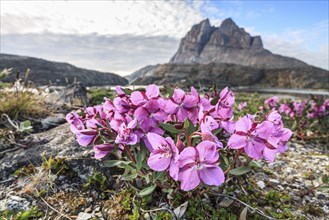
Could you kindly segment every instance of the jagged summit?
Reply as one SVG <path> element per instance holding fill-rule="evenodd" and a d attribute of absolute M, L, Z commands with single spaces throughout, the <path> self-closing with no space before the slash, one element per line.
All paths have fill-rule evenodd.
<path fill-rule="evenodd" d="M 223 21 L 219 27 L 211 26 L 209 19 L 204 20 L 192 27 L 181 41 L 177 51 L 168 63 L 145 67 L 135 72 L 128 77 L 130 82 L 138 85 L 154 83 L 159 84 L 176 83 L 180 83 L 188 85 L 194 85 L 200 83 L 203 85 L 211 85 L 215 83 L 219 85 L 242 86 L 246 86 L 290 88 L 328 88 L 328 71 L 308 65 L 302 61 L 292 58 L 274 54 L 264 48 L 262 40 L 260 36 L 252 36 L 246 32 L 244 28 L 240 27 L 230 18 Z"/>
<path fill-rule="evenodd" d="M 232 63 L 247 66 L 253 66 L 265 68 L 275 68 L 298 67 L 307 65 L 307 64 L 296 59 L 273 54 L 269 50 L 264 49 L 262 40 L 260 36 L 252 36 L 243 29 L 238 26 L 231 18 L 226 18 L 219 27 L 211 26 L 209 19 L 205 19 L 198 24 L 194 25 L 191 29 L 181 41 L 178 51 L 174 55 L 169 62 L 172 63 L 201 63 L 205 64 L 214 62 L 215 63 Z"/>

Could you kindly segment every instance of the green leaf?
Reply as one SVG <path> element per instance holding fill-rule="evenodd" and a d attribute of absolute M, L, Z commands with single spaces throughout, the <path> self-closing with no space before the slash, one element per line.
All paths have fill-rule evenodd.
<path fill-rule="evenodd" d="M 218 128 L 212 131 L 213 135 L 215 135 L 215 136 L 222 131 L 222 128 Z"/>
<path fill-rule="evenodd" d="M 169 97 L 172 97 L 174 93 L 174 91 L 171 87 L 165 86 L 164 88 L 167 93 L 168 93 Z"/>
<path fill-rule="evenodd" d="M 325 174 L 326 175 L 323 175 L 321 179 L 323 180 L 321 181 L 325 184 L 328 184 L 329 182 L 329 176 Z"/>
<path fill-rule="evenodd" d="M 173 134 L 178 134 L 180 131 L 176 129 L 173 125 L 169 124 L 161 123 L 160 126 L 165 130 Z"/>
<path fill-rule="evenodd" d="M 30 217 L 32 213 L 32 210 L 27 210 L 29 211 L 26 211 L 19 216 L 18 220 L 28 220 Z"/>
<path fill-rule="evenodd" d="M 150 186 L 146 188 L 145 188 L 139 192 L 139 196 L 143 196 L 141 197 L 146 196 L 150 194 L 153 193 L 154 189 L 155 191 L 156 185 L 152 185 Z"/>
<path fill-rule="evenodd" d="M 20 125 L 20 130 L 21 132 L 28 131 L 32 130 L 31 122 L 28 120 L 21 122 Z"/>
<path fill-rule="evenodd" d="M 188 128 L 190 124 L 189 119 L 186 119 L 184 122 L 184 129 L 187 129 Z"/>
<path fill-rule="evenodd" d="M 131 94 L 133 91 L 127 88 L 122 88 L 122 89 L 125 93 L 127 95 L 131 95 Z"/>
<path fill-rule="evenodd" d="M 126 181 L 130 181 L 135 179 L 136 177 L 137 179 L 138 174 L 137 173 L 133 173 L 128 175 L 125 174 L 121 176 L 121 180 Z"/>
<path fill-rule="evenodd" d="M 189 119 L 186 119 L 184 123 L 184 129 L 186 129 L 186 132 L 189 137 L 194 131 L 195 133 L 196 129 L 193 124 Z"/>
<path fill-rule="evenodd" d="M 219 97 L 220 96 L 216 96 L 216 97 L 212 99 L 210 103 L 212 104 L 210 105 L 216 105 L 218 103 Z"/>
<path fill-rule="evenodd" d="M 115 160 L 107 160 L 103 161 L 104 166 L 107 167 L 112 167 L 119 166 L 125 164 L 127 165 L 131 163 L 131 161 L 127 161 Z"/>
<path fill-rule="evenodd" d="M 291 130 L 294 131 L 296 130 L 297 126 L 297 122 L 295 119 L 292 126 L 291 125 Z"/>
<path fill-rule="evenodd" d="M 258 162 L 253 160 L 254 161 L 251 161 L 249 165 L 250 167 L 261 168 L 262 167 L 261 163 Z"/>
<path fill-rule="evenodd" d="M 140 145 L 140 149 L 141 150 L 137 151 L 136 156 L 137 169 L 138 171 L 142 168 L 143 162 L 146 157 L 147 152 L 147 148 L 142 140 L 141 141 Z"/>
<path fill-rule="evenodd" d="M 246 166 L 241 166 L 243 167 L 239 167 L 234 169 L 228 172 L 231 174 L 237 176 L 242 175 L 251 171 L 251 168 Z"/>

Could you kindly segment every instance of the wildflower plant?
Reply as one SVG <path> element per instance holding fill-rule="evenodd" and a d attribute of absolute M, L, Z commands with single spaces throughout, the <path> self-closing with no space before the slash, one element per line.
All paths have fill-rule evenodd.
<path fill-rule="evenodd" d="M 105 160 L 104 164 L 109 167 L 117 166 L 126 170 L 120 179 L 131 181 L 142 177 L 144 184 L 149 186 L 139 192 L 141 196 L 149 194 L 158 186 L 171 188 L 180 185 L 180 189 L 184 191 L 190 191 L 201 185 L 218 186 L 223 184 L 227 175 L 238 175 L 246 172 L 246 165 L 241 162 L 237 163 L 241 154 L 248 158 L 247 162 L 264 158 L 272 162 L 278 153 L 283 153 L 287 148 L 287 143 L 292 135 L 291 131 L 283 126 L 282 118 L 279 112 L 274 110 L 266 115 L 246 115 L 235 120 L 232 109 L 235 99 L 233 92 L 226 88 L 219 92 L 214 88 L 202 96 L 192 87 L 189 93 L 177 88 L 173 89 L 166 87 L 162 91 L 155 85 L 150 85 L 143 89 L 133 91 L 119 87 L 116 88 L 116 95 L 113 100 L 104 97 L 104 104 L 69 113 L 66 117 L 79 144 L 85 147 L 89 146 L 93 147 L 96 159 L 103 159 L 110 153 L 116 156 L 118 160 Z"/>

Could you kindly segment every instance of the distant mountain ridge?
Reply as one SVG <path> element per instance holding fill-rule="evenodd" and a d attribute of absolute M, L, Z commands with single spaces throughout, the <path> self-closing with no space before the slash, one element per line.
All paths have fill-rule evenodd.
<path fill-rule="evenodd" d="M 254 86 L 292 88 L 308 88 L 321 89 L 329 87 L 329 71 L 309 65 L 297 59 L 271 53 L 269 50 L 264 49 L 261 36 L 252 36 L 242 28 L 238 27 L 232 19 L 228 18 L 218 27 L 211 26 L 208 19 L 204 20 L 198 24 L 194 25 L 181 41 L 178 49 L 168 63 L 140 69 L 128 76 L 130 83 L 139 84 L 155 83 L 182 82 L 186 81 L 194 83 L 199 82 L 203 83 L 212 82 L 237 86 L 245 85 Z"/>
<path fill-rule="evenodd" d="M 67 80 L 70 84 L 75 80 L 80 81 L 83 85 L 88 86 L 95 86 L 118 85 L 124 85 L 128 84 L 128 80 L 124 78 L 113 73 L 102 72 L 98 71 L 79 68 L 68 63 L 56 62 L 49 61 L 42 59 L 24 56 L 13 55 L 7 54 L 0 54 L 0 70 L 7 68 L 12 68 L 12 73 L 3 80 L 6 82 L 13 82 L 16 77 L 17 72 L 23 73 L 19 76 L 24 78 L 24 74 L 28 68 L 30 72 L 28 79 L 37 85 L 47 85 L 51 82 L 56 85 L 60 86 L 67 85 Z"/>

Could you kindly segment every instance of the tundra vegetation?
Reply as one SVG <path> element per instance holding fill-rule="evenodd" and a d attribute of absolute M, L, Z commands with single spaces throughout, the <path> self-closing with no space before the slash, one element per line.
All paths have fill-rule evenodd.
<path fill-rule="evenodd" d="M 299 197 L 295 199 L 289 190 L 283 189 L 276 179 L 276 164 L 294 154 L 293 150 L 307 146 L 321 146 L 321 154 L 328 162 L 328 120 L 329 106 L 328 99 L 317 97 L 302 100 L 282 99 L 275 97 L 265 98 L 257 94 L 235 94 L 227 88 L 221 89 L 212 88 L 206 93 L 199 93 L 193 88 L 187 92 L 177 88 L 165 87 L 161 89 L 154 85 L 150 85 L 144 89 L 131 90 L 119 87 L 115 91 L 103 90 L 89 92 L 93 107 L 82 107 L 68 113 L 66 118 L 77 141 L 83 147 L 93 149 L 95 160 L 106 169 L 114 171 L 110 177 L 105 172 L 94 172 L 84 179 L 80 179 L 78 171 L 71 168 L 69 158 L 53 157 L 44 157 L 41 164 L 29 164 L 17 170 L 12 176 L 17 181 L 23 182 L 18 192 L 21 197 L 27 196 L 35 201 L 34 205 L 26 209 L 3 209 L 0 214 L 2 219 L 41 219 L 45 217 L 51 219 L 76 219 L 80 213 L 90 214 L 90 219 L 267 219 L 290 219 L 325 218 L 328 210 L 318 204 L 301 202 L 306 198 L 314 196 L 328 198 L 328 166 L 320 174 L 305 170 L 302 178 L 315 184 L 299 192 Z M 1 143 L 11 146 L 35 131 L 32 117 L 43 117 L 49 110 L 29 109 L 23 101 L 1 109 L 3 124 L 0 128 Z M 64 182 L 75 185 L 76 191 L 67 192 L 61 187 Z M 39 96 L 27 102 L 35 102 L 31 106 L 42 107 L 43 98 Z M 1 93 L 1 100 L 9 100 L 17 91 Z M 28 109 L 14 112 L 12 109 Z M 286 163 L 287 169 L 291 165 Z M 265 175 L 265 179 L 258 178 Z"/>

